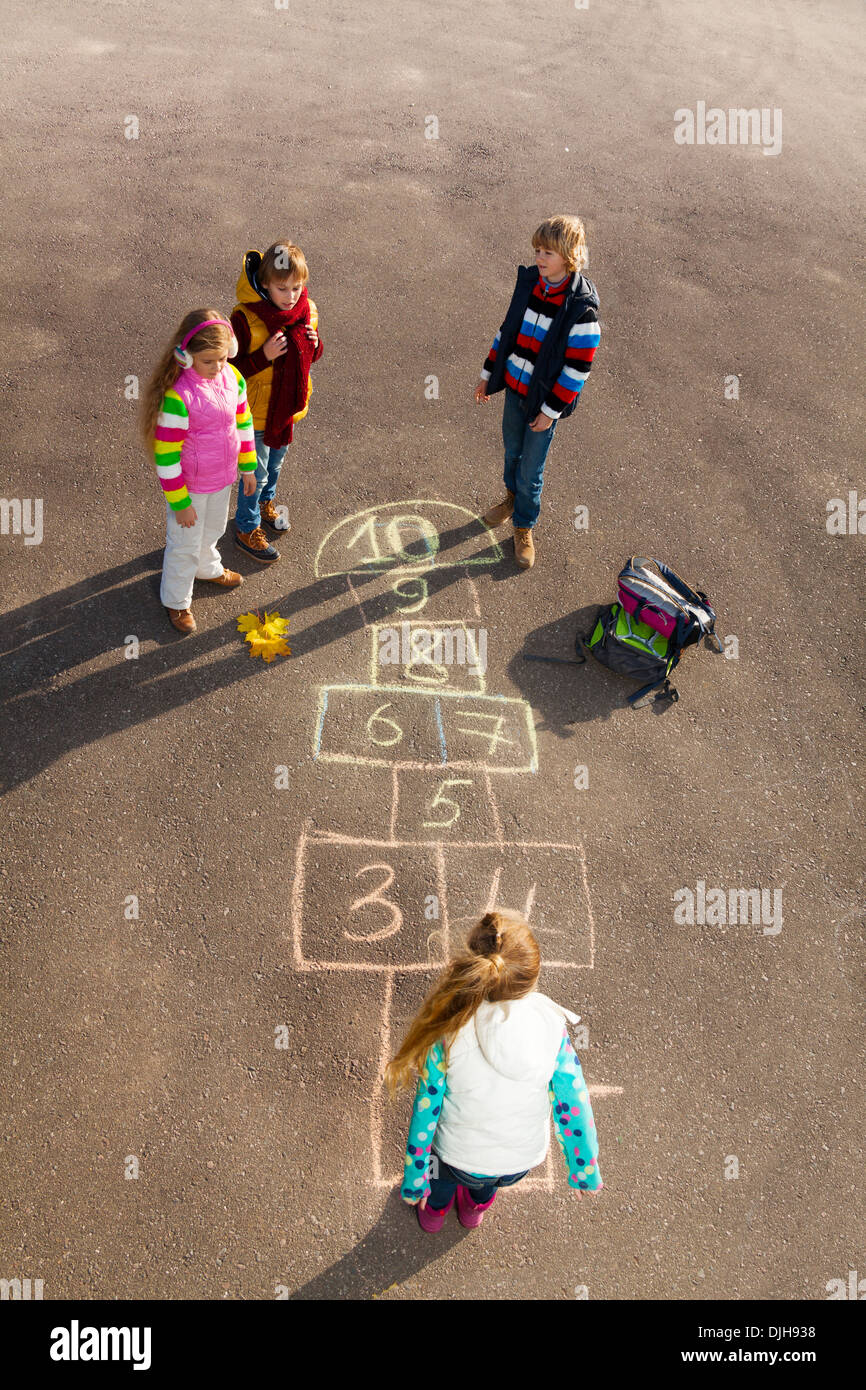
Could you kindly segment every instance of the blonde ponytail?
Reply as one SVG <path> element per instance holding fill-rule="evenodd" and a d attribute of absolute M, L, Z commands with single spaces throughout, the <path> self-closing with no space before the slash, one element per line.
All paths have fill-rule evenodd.
<path fill-rule="evenodd" d="M 540 953 L 537 942 L 529 926 L 519 914 L 501 910 L 486 913 L 470 932 L 465 949 L 456 955 L 433 986 L 412 1023 L 400 1048 L 385 1070 L 385 1083 L 392 1096 L 411 1083 L 413 1072 L 421 1070 L 430 1047 L 439 1040 L 448 1049 L 456 1034 L 474 1015 L 482 1002 L 499 1002 L 521 998 L 535 988 L 540 968 Z"/>

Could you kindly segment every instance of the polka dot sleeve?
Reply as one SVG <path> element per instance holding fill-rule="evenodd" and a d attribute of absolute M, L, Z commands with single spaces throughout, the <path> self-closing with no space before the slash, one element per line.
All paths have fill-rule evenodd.
<path fill-rule="evenodd" d="M 596 1191 L 603 1186 L 598 1165 L 598 1141 L 588 1093 L 579 1062 L 566 1029 L 564 1033 L 549 1091 L 553 1110 L 556 1136 L 567 1165 L 569 1185 L 580 1190 Z"/>
<path fill-rule="evenodd" d="M 430 1155 L 439 1119 L 446 1081 L 446 1068 L 444 1050 L 437 1042 L 428 1052 L 425 1064 L 420 1073 L 407 1143 L 401 1197 L 408 1202 L 414 1203 L 430 1193 L 429 1176 Z"/>

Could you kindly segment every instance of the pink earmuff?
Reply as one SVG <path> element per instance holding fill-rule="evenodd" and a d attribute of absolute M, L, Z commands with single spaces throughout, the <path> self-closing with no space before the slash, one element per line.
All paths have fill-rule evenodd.
<path fill-rule="evenodd" d="M 214 319 L 201 322 L 185 335 L 180 344 L 176 345 L 174 349 L 175 357 L 179 364 L 186 368 L 193 366 L 193 356 L 187 349 L 187 345 L 195 335 L 208 326 L 220 324 L 230 327 L 231 335 L 229 357 L 234 358 L 237 354 L 239 345 L 229 322 L 223 319 Z"/>

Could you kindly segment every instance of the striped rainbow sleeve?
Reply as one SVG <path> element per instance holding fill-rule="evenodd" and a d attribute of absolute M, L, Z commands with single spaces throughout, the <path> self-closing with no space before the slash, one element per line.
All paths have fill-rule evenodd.
<path fill-rule="evenodd" d="M 154 433 L 154 451 L 157 474 L 168 504 L 172 510 L 179 511 L 192 505 L 188 490 L 183 480 L 181 461 L 181 453 L 189 422 L 187 407 L 177 392 L 170 388 L 164 396 Z"/>
<path fill-rule="evenodd" d="M 232 367 L 238 382 L 238 402 L 236 412 L 236 420 L 240 443 L 238 467 L 241 472 L 255 471 L 257 464 L 253 422 L 247 399 L 246 384 L 244 378 L 236 368 Z"/>

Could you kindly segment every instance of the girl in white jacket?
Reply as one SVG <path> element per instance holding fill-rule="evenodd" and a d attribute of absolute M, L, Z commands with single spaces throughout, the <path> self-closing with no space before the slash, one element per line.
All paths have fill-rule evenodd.
<path fill-rule="evenodd" d="M 597 1160 L 598 1146 L 588 1092 L 565 1023 L 579 1018 L 535 990 L 541 965 L 538 943 L 527 923 L 515 912 L 489 911 L 471 932 L 466 948 L 451 961 L 428 995 L 397 1054 L 386 1067 L 385 1080 L 392 1097 L 419 1072 L 416 1099 L 408 1138 L 401 1197 L 417 1208 L 419 1223 L 426 1232 L 439 1230 L 456 1197 L 459 1221 L 468 1228 L 479 1226 L 499 1187 L 513 1185 L 547 1157 L 552 1106 L 557 1137 L 567 1163 L 571 1187 L 594 1192 L 602 1186 Z"/>

